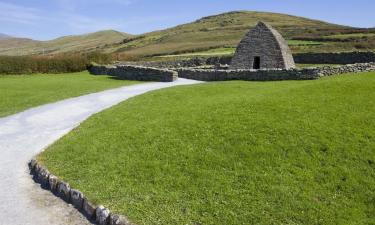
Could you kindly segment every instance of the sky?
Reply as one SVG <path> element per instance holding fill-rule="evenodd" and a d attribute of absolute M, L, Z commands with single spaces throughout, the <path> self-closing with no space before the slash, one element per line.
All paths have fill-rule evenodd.
<path fill-rule="evenodd" d="M 282 13 L 327 21 L 333 23 L 358 27 L 375 27 L 375 0 L 369 0 L 242 0 L 124 0 L 0 0 L 0 32 L 17 37 L 26 37 L 41 40 L 48 40 L 67 35 L 81 34 L 103 30 L 112 29 L 133 34 L 139 34 L 171 27 L 181 24 L 194 21 L 202 17 L 230 11 L 241 10 L 275 12 Z"/>

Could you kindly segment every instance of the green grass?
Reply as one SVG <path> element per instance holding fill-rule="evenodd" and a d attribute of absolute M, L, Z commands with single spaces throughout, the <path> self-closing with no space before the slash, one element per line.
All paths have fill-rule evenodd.
<path fill-rule="evenodd" d="M 153 92 L 132 99 L 94 116 L 42 153 L 39 158 L 52 172 L 83 192 L 92 200 L 128 217 L 138 224 L 328 224 L 375 224 L 375 72 L 331 77 L 313 81 L 254 82 L 237 81 L 208 83 L 199 85 L 172 88 Z"/>
<path fill-rule="evenodd" d="M 374 37 L 375 35 L 375 33 L 354 33 L 350 34 L 340 34 L 325 36 L 327 38 L 337 38 L 341 39 L 354 38 L 359 38 L 370 37 Z"/>
<path fill-rule="evenodd" d="M 182 57 L 186 57 L 205 56 L 232 55 L 235 53 L 236 48 L 232 47 L 223 47 L 219 48 L 215 48 L 210 50 L 194 52 L 190 53 L 186 53 L 180 54 L 160 56 L 159 58 L 167 58 Z"/>
<path fill-rule="evenodd" d="M 133 81 L 124 81 L 111 79 L 107 76 L 93 76 L 86 72 L 82 72 L 80 73 L 63 74 L 37 75 L 0 75 L 0 117 L 1 117 L 16 113 L 32 107 L 65 99 L 103 90 L 138 83 Z"/>
<path fill-rule="evenodd" d="M 296 40 L 295 40 L 289 40 L 287 41 L 289 46 L 309 46 L 314 45 L 312 46 L 321 45 L 325 44 L 323 42 L 313 41 Z"/>

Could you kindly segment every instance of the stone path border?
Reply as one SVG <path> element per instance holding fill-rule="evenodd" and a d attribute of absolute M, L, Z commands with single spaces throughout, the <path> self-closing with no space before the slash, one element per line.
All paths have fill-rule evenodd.
<path fill-rule="evenodd" d="M 32 159 L 29 163 L 30 172 L 33 176 L 34 181 L 40 184 L 42 188 L 49 190 L 55 195 L 59 197 L 66 202 L 73 205 L 76 209 L 83 213 L 88 219 L 94 221 L 100 225 L 135 225 L 132 223 L 124 216 L 111 213 L 109 209 L 101 205 L 97 206 L 84 196 L 84 194 L 78 190 L 71 188 L 69 184 L 61 180 L 56 176 L 52 174 L 35 159 Z"/>

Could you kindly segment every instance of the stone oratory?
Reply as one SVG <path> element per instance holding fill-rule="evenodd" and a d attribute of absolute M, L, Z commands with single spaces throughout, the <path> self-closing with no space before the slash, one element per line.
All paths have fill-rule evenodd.
<path fill-rule="evenodd" d="M 287 43 L 280 33 L 273 28 L 269 25 L 262 22 L 259 22 L 256 27 L 251 30 L 245 36 L 241 41 L 236 50 L 236 52 L 231 62 L 230 69 L 236 70 L 241 69 L 290 69 L 295 68 L 295 65 L 293 57 Z"/>

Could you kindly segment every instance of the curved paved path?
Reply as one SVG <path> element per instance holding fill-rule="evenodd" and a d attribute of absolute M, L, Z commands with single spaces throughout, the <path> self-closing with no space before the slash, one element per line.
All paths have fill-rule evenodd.
<path fill-rule="evenodd" d="M 155 90 L 173 86 L 200 83 L 197 81 L 181 79 L 171 83 L 148 83 L 124 87 L 120 88 L 87 95 L 50 104 L 35 108 L 4 118 L 0 118 L 0 225 L 81 225 L 90 224 L 82 215 L 69 205 L 54 196 L 49 192 L 41 189 L 31 178 L 28 172 L 27 164 L 30 159 L 45 148 L 77 126 L 91 115 L 114 105 L 131 97 Z"/>

